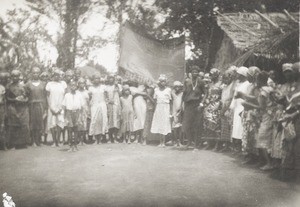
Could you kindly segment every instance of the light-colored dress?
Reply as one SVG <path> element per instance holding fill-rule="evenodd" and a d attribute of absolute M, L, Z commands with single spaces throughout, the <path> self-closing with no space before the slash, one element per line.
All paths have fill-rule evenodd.
<path fill-rule="evenodd" d="M 243 100 L 244 99 L 238 98 L 239 99 L 233 98 L 232 103 L 231 101 L 230 109 L 232 109 L 234 114 L 233 117 L 233 127 L 231 137 L 236 139 L 240 139 L 241 140 L 243 136 L 243 131 L 244 131 L 242 122 L 241 113 L 243 112 L 244 108 L 242 104 Z M 234 97 L 237 93 L 238 92 L 247 93 L 250 83 L 247 81 L 241 83 L 237 83 L 235 90 Z"/>
<path fill-rule="evenodd" d="M 151 133 L 155 133 L 165 135 L 171 133 L 170 106 L 171 94 L 171 90 L 170 88 L 166 88 L 163 90 L 158 89 L 160 88 L 156 88 L 154 94 L 154 99 L 156 99 L 156 106 L 153 118 L 151 130 Z"/>
<path fill-rule="evenodd" d="M 129 132 L 133 131 L 134 117 L 133 103 L 132 100 L 133 99 L 132 95 L 129 95 L 127 98 L 123 97 L 120 98 L 121 106 L 122 107 L 121 114 L 122 119 L 121 126 L 121 131 L 122 133 Z"/>
<path fill-rule="evenodd" d="M 108 128 L 108 123 L 107 108 L 105 98 L 105 87 L 104 85 L 101 85 L 97 86 L 92 86 L 89 88 L 89 92 L 91 96 L 90 107 L 91 105 L 91 121 L 90 125 L 89 134 L 90 136 L 94 135 L 98 135 L 102 134 L 103 135 L 107 132 Z"/>
<path fill-rule="evenodd" d="M 172 91 L 172 98 L 173 102 L 172 107 L 172 118 L 173 116 L 172 128 L 177 128 L 182 126 L 182 114 L 180 110 L 181 110 L 182 104 L 182 98 L 183 92 L 176 94 L 175 91 Z"/>
<path fill-rule="evenodd" d="M 119 88 L 114 85 L 106 85 L 106 90 L 108 97 L 108 101 L 114 103 L 107 103 L 108 122 L 108 127 L 109 129 L 114 128 L 120 129 L 120 118 L 121 114 L 120 101 L 119 92 Z"/>
<path fill-rule="evenodd" d="M 48 110 L 47 125 L 47 129 L 49 130 L 54 127 L 59 126 L 60 128 L 64 128 L 65 127 L 64 114 L 64 110 L 62 110 L 62 105 L 65 93 L 67 86 L 65 82 L 59 82 L 49 81 L 46 86 L 46 90 L 49 94 L 48 99 Z M 57 111 L 61 110 L 62 111 L 59 114 L 55 115 L 52 113 L 50 109 Z"/>
<path fill-rule="evenodd" d="M 134 111 L 136 116 L 134 120 L 134 126 L 133 131 L 143 130 L 144 128 L 145 121 L 146 117 L 147 105 L 146 101 L 143 96 L 139 95 L 135 96 L 137 93 L 141 93 L 144 92 L 144 86 L 140 85 L 138 88 L 134 87 L 130 87 L 131 94 L 135 97 L 133 99 L 133 103 Z"/>

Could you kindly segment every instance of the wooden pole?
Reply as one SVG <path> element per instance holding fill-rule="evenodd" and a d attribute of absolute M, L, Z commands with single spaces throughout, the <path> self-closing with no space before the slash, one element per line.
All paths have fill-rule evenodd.
<path fill-rule="evenodd" d="M 284 10 L 283 10 L 287 17 L 291 20 L 296 23 L 298 23 L 298 21 L 291 15 L 290 14 L 285 8 Z"/>
<path fill-rule="evenodd" d="M 218 11 L 216 11 L 217 14 L 221 16 L 229 22 L 233 24 L 242 30 L 252 35 L 258 37 L 256 36 L 260 36 L 255 33 L 241 26 L 235 22 L 233 21 L 228 17 L 222 14 Z"/>
<path fill-rule="evenodd" d="M 280 27 L 266 16 L 258 11 L 256 9 L 255 12 L 257 14 L 265 20 L 274 27 L 278 29 L 280 29 Z"/>

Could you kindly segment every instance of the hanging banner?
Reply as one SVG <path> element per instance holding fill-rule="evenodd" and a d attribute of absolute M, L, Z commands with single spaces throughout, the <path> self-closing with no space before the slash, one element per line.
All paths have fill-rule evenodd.
<path fill-rule="evenodd" d="M 174 80 L 183 81 L 185 70 L 185 36 L 164 41 L 161 41 L 153 38 L 146 34 L 143 29 L 136 26 L 131 23 L 126 22 L 122 29 L 121 38 L 120 37 L 121 43 L 119 65 L 119 72 L 124 78 L 142 83 L 152 83 L 156 82 L 160 74 L 165 74 L 168 78 L 168 83 L 171 84 Z"/>

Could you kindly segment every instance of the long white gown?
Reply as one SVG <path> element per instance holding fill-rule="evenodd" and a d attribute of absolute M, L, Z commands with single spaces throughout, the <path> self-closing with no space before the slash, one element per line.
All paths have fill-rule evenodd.
<path fill-rule="evenodd" d="M 243 135 L 243 131 L 244 131 L 242 122 L 241 113 L 243 112 L 244 108 L 242 104 L 243 100 L 244 99 L 239 98 L 237 99 L 233 98 L 232 103 L 231 101 L 230 109 L 232 109 L 234 113 L 233 120 L 233 126 L 232 133 L 231 137 L 236 139 L 240 139 L 241 140 Z M 247 81 L 246 81 L 242 83 L 237 83 L 234 94 L 234 97 L 237 93 L 238 92 L 247 93 L 251 84 Z"/>
<path fill-rule="evenodd" d="M 107 107 L 105 99 L 105 86 L 101 85 L 97 86 L 91 86 L 89 89 L 89 94 L 90 92 L 92 98 L 91 99 L 90 103 L 91 109 L 91 121 L 90 125 L 89 134 L 90 136 L 95 135 L 100 135 L 100 134 L 104 135 L 108 130 L 108 124 Z"/>
<path fill-rule="evenodd" d="M 153 117 L 151 129 L 151 133 L 166 135 L 170 133 L 171 133 L 171 125 L 170 114 L 171 116 L 170 107 L 170 102 L 172 98 L 171 94 L 171 90 L 170 88 L 166 88 L 163 90 L 158 89 L 160 88 L 156 88 L 154 94 L 154 99 L 156 99 L 156 106 Z"/>
<path fill-rule="evenodd" d="M 146 116 L 146 101 L 143 96 L 139 95 L 135 97 L 134 97 L 133 102 L 134 111 L 136 116 L 134 120 L 133 132 L 134 131 L 136 131 L 144 129 L 145 122 Z M 140 85 L 138 88 L 134 87 L 130 87 L 131 94 L 134 96 L 136 93 L 139 93 L 144 92 L 144 86 Z"/>

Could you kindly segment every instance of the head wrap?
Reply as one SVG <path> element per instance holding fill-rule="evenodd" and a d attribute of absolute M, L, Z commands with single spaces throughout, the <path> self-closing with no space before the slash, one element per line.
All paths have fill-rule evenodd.
<path fill-rule="evenodd" d="M 284 72 L 289 71 L 293 71 L 292 65 L 293 66 L 291 63 L 286 63 L 282 65 L 282 71 Z"/>
<path fill-rule="evenodd" d="M 19 70 L 15 69 L 13 71 L 12 69 L 11 75 L 14 76 L 20 76 L 21 74 L 21 72 Z"/>
<path fill-rule="evenodd" d="M 167 81 L 167 78 L 165 74 L 161 74 L 158 79 L 159 82 L 163 81 Z"/>
<path fill-rule="evenodd" d="M 237 70 L 237 73 L 245 77 L 247 77 L 248 69 L 247 67 L 241 66 L 243 67 L 239 67 Z"/>
<path fill-rule="evenodd" d="M 229 70 L 235 71 L 239 68 L 237 67 L 233 65 L 229 67 L 228 70 Z"/>
<path fill-rule="evenodd" d="M 259 68 L 255 66 L 250 66 L 252 67 L 249 67 L 247 74 L 251 76 L 251 77 L 255 77 L 260 71 L 260 69 Z"/>
<path fill-rule="evenodd" d="M 182 86 L 182 83 L 179 81 L 174 81 L 173 85 L 174 87 L 177 86 Z"/>
<path fill-rule="evenodd" d="M 220 72 L 220 70 L 216 68 L 212 68 L 210 71 L 210 74 L 219 74 Z"/>
<path fill-rule="evenodd" d="M 300 72 L 300 62 L 297 62 L 293 64 L 292 67 L 295 72 Z"/>

